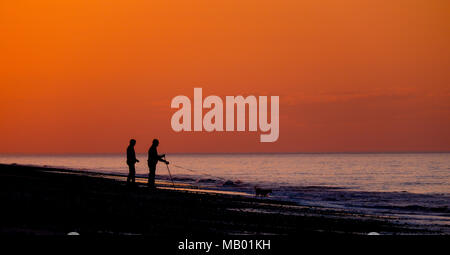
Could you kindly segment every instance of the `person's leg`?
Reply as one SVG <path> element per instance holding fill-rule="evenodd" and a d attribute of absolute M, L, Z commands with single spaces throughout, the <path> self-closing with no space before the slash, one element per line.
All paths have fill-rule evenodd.
<path fill-rule="evenodd" d="M 132 168 L 133 168 L 132 164 L 128 164 L 129 168 L 129 173 L 127 177 L 127 184 L 129 184 L 131 180 Z"/>
<path fill-rule="evenodd" d="M 154 166 L 151 171 L 151 175 L 152 187 L 155 188 L 155 178 L 156 166 Z"/>
<path fill-rule="evenodd" d="M 130 166 L 131 183 L 134 184 L 135 184 L 135 164 L 133 164 L 131 168 Z"/>
<path fill-rule="evenodd" d="M 150 188 L 152 188 L 151 184 L 152 182 L 152 167 L 149 162 L 148 167 L 148 175 L 147 186 Z"/>
<path fill-rule="evenodd" d="M 156 166 L 151 165 L 150 167 L 149 165 L 149 171 L 148 186 L 151 188 L 155 188 L 155 178 Z"/>

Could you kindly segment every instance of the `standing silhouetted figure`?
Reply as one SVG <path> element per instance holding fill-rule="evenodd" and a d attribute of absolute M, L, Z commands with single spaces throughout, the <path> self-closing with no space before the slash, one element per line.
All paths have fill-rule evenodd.
<path fill-rule="evenodd" d="M 160 161 L 169 164 L 169 162 L 164 159 L 165 155 L 166 154 L 158 155 L 157 150 L 159 143 L 158 139 L 154 139 L 151 146 L 148 151 L 148 165 L 149 169 L 148 186 L 150 188 L 155 188 L 155 178 L 156 166 L 159 160 Z"/>
<path fill-rule="evenodd" d="M 136 141 L 135 139 L 131 139 L 128 147 L 127 148 L 127 163 L 129 167 L 129 174 L 127 178 L 127 184 L 135 184 L 135 164 L 140 161 L 136 158 L 135 150 L 134 147 L 135 147 Z"/>

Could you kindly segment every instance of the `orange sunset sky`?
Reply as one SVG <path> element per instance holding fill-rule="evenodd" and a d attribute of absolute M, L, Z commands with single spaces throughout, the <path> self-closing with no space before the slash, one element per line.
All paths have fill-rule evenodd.
<path fill-rule="evenodd" d="M 145 152 L 154 137 L 160 138 L 160 152 L 335 152 L 398 151 L 450 151 L 450 0 L 401 0 L 386 1 L 380 0 L 242 1 L 162 1 L 105 0 L 25 1 L 0 1 L 0 153 L 104 153 L 123 152 L 132 137 L 137 139 L 136 152 Z M 280 95 L 280 137 L 276 143 L 259 143 L 259 132 L 177 133 L 172 130 L 170 120 L 175 110 L 170 108 L 171 99 L 179 94 L 193 98 L 193 87 L 203 87 L 203 95 L 217 95 L 223 98 L 228 95 Z"/>

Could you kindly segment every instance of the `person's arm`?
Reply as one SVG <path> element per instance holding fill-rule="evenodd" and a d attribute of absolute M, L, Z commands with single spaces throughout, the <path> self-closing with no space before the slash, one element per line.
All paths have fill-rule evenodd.
<path fill-rule="evenodd" d="M 140 162 L 139 161 L 136 157 L 136 154 L 134 150 L 133 151 L 134 157 L 136 162 Z"/>
<path fill-rule="evenodd" d="M 165 154 L 161 154 L 163 155 L 158 155 L 158 160 L 167 164 L 169 164 L 169 162 L 168 161 L 163 158 L 165 158 Z"/>

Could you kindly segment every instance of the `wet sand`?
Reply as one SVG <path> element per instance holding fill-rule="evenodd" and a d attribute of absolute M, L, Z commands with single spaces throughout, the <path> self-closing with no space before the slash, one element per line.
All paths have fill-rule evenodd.
<path fill-rule="evenodd" d="M 197 191 L 181 186 L 171 189 L 171 183 L 157 182 L 159 189 L 149 190 L 142 183 L 135 187 L 128 187 L 123 176 L 105 176 L 78 171 L 50 168 L 0 164 L 0 196 L 2 203 L 2 223 L 0 223 L 0 235 L 65 235 L 70 232 L 75 231 L 83 235 L 144 235 L 160 237 L 178 235 L 228 235 L 232 234 L 269 235 L 351 234 L 364 235 L 370 232 L 377 232 L 383 234 L 434 234 L 414 226 L 397 223 L 394 218 L 357 214 L 349 211 L 305 206 L 292 203 L 244 196 Z"/>

